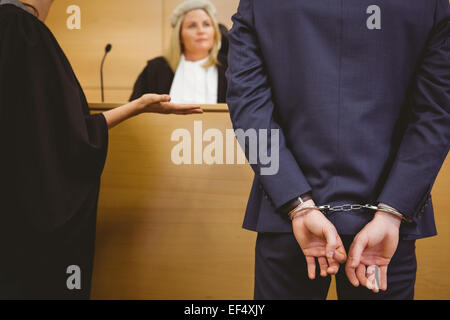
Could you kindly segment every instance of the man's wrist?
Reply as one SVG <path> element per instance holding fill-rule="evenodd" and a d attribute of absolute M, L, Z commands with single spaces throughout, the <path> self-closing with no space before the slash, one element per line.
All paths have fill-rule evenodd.
<path fill-rule="evenodd" d="M 291 221 L 293 221 L 298 218 L 306 216 L 312 210 L 317 210 L 317 208 L 315 205 L 314 201 L 310 199 L 300 204 L 288 213 L 288 217 L 289 217 Z"/>
<path fill-rule="evenodd" d="M 386 222 L 398 228 L 400 228 L 401 222 L 402 222 L 402 218 L 391 213 L 390 213 L 383 211 L 377 211 L 374 216 L 374 220 L 381 220 L 384 222 Z"/>
<path fill-rule="evenodd" d="M 303 194 L 296 198 L 290 201 L 281 208 L 281 211 L 287 214 L 299 206 L 312 199 L 311 193 L 308 192 L 308 193 Z"/>
<path fill-rule="evenodd" d="M 396 209 L 388 205 L 383 203 L 379 203 L 378 206 L 378 211 L 381 211 L 395 216 L 399 218 L 403 221 L 408 222 L 412 222 L 412 220 L 407 217 Z"/>

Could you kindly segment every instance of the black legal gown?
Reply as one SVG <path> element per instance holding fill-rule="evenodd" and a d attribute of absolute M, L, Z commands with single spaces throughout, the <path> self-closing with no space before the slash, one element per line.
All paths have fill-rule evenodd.
<path fill-rule="evenodd" d="M 0 10 L 0 175 L 1 181 L 0 206 L 0 299 L 86 299 L 90 297 L 91 278 L 93 266 L 96 216 L 100 179 L 107 153 L 108 133 L 106 121 L 102 114 L 90 115 L 86 99 L 67 59 L 54 37 L 47 27 L 31 14 L 12 5 L 1 5 Z M 77 266 L 81 272 L 79 277 L 81 288 L 77 287 L 77 272 L 68 273 L 68 266 Z"/>

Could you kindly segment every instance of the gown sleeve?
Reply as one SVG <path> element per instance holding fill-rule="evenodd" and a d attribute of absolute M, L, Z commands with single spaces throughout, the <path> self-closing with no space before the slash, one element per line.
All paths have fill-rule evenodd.
<path fill-rule="evenodd" d="M 105 118 L 102 114 L 90 115 L 86 99 L 67 59 L 50 31 L 38 20 L 26 12 L 12 10 L 1 10 L 0 17 L 0 144 L 2 148 L 2 155 L 0 161 L 0 169 L 6 191 L 1 193 L 4 206 L 9 211 L 7 219 L 4 213 L 0 218 L 12 220 L 16 223 L 29 225 L 38 230 L 53 230 L 67 222 L 85 208 L 92 207 L 93 194 L 98 194 L 100 179 L 106 158 L 108 139 L 108 130 Z"/>

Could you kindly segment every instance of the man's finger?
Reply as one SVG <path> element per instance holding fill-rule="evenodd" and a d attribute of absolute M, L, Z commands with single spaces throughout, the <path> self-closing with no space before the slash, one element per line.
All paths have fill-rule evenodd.
<path fill-rule="evenodd" d="M 366 272 L 367 281 L 370 283 L 370 286 L 372 290 L 374 293 L 378 293 L 380 288 L 379 277 L 379 267 L 376 265 L 372 265 L 367 267 Z"/>
<path fill-rule="evenodd" d="M 359 286 L 359 282 L 357 277 L 356 275 L 355 268 L 353 268 L 349 267 L 349 264 L 347 263 L 345 270 L 347 277 L 352 285 L 356 287 L 357 287 Z"/>
<path fill-rule="evenodd" d="M 333 258 L 327 258 L 328 263 L 329 267 L 328 266 L 327 273 L 330 274 L 336 274 L 339 270 L 339 265 L 340 263 L 344 263 L 346 260 L 346 254 L 345 249 L 340 238 L 338 234 L 336 232 L 336 241 L 337 245 L 334 254 Z"/>
<path fill-rule="evenodd" d="M 349 253 L 349 262 L 348 260 L 349 267 L 353 268 L 357 268 L 360 263 L 361 257 L 362 254 L 367 245 L 367 237 L 356 236 L 350 248 Z"/>
<path fill-rule="evenodd" d="M 388 290 L 387 289 L 387 274 L 388 266 L 381 266 L 380 268 L 379 266 L 380 285 L 380 289 L 384 291 Z"/>
<path fill-rule="evenodd" d="M 337 237 L 337 246 L 334 257 L 332 258 L 335 260 L 339 263 L 344 263 L 347 259 L 347 255 L 343 244 L 338 234 Z"/>
<path fill-rule="evenodd" d="M 327 273 L 333 275 L 337 274 L 337 273 L 339 270 L 339 264 L 336 260 L 332 259 L 328 259 L 328 262 L 329 266 L 327 270 Z"/>
<path fill-rule="evenodd" d="M 310 256 L 306 256 L 307 267 L 308 273 L 308 277 L 312 280 L 316 279 L 315 278 L 316 269 L 315 258 Z"/>
<path fill-rule="evenodd" d="M 343 247 L 338 247 L 338 248 L 335 252 L 333 259 L 337 261 L 337 262 L 342 264 L 342 263 L 346 262 L 347 258 L 347 256 Z"/>
<path fill-rule="evenodd" d="M 327 271 L 328 267 L 328 263 L 326 258 L 324 257 L 318 257 L 318 261 L 320 268 L 320 274 L 322 277 L 326 277 L 328 275 Z"/>
<path fill-rule="evenodd" d="M 356 274 L 358 279 L 361 284 L 371 290 L 373 289 L 372 285 L 368 280 L 367 276 L 366 275 L 366 269 L 365 265 L 361 264 L 357 266 L 356 270 Z"/>
<path fill-rule="evenodd" d="M 323 230 L 323 234 L 326 240 L 326 257 L 329 258 L 333 258 L 336 249 L 337 243 L 337 235 L 334 229 L 334 227 L 328 227 Z"/>

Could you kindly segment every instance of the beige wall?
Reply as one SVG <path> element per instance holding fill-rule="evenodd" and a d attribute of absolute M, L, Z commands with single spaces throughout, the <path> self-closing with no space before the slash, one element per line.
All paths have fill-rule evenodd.
<path fill-rule="evenodd" d="M 193 133 L 193 120 L 202 120 L 204 131 L 213 127 L 224 133 L 231 125 L 228 112 L 212 112 L 201 115 L 187 116 L 142 115 L 124 123 L 111 131 L 108 158 L 102 178 L 97 225 L 97 237 L 92 297 L 98 299 L 251 299 L 253 288 L 253 250 L 256 234 L 242 229 L 243 215 L 251 185 L 252 171 L 248 165 L 176 165 L 171 162 L 171 150 L 177 143 L 170 141 L 171 134 L 175 129 L 184 128 Z"/>
<path fill-rule="evenodd" d="M 132 92 L 132 88 L 137 77 L 145 66 L 147 61 L 162 54 L 171 30 L 169 19 L 170 13 L 179 4 L 181 0 L 134 0 L 130 1 L 108 0 L 59 0 L 54 2 L 46 23 L 53 32 L 71 62 L 90 103 L 101 101 L 99 69 L 105 45 L 110 42 L 113 47 L 105 62 L 104 69 L 105 91 L 105 102 L 122 102 L 127 101 Z M 218 20 L 231 28 L 231 17 L 237 9 L 238 0 L 212 0 L 218 11 Z M 65 11 L 69 5 L 78 5 L 81 9 L 81 30 L 69 30 L 66 26 L 66 21 L 70 15 Z"/>

